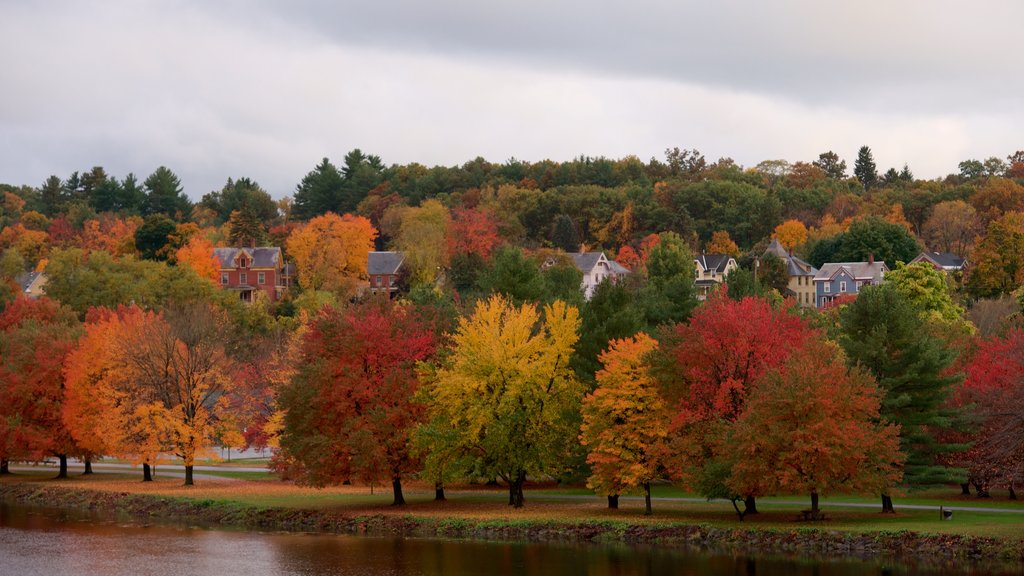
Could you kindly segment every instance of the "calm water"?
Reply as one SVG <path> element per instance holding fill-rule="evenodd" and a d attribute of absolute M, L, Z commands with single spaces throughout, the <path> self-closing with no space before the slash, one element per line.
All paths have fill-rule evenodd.
<path fill-rule="evenodd" d="M 741 557 L 685 553 L 668 550 L 615 547 L 490 543 L 410 539 L 388 539 L 327 535 L 265 534 L 110 522 L 46 509 L 0 504 L 0 576 L 60 575 L 65 574 L 115 576 L 177 575 L 394 575 L 495 576 L 508 574 L 551 575 L 751 575 L 764 576 L 785 575 L 856 576 L 876 574 L 993 574 L 992 568 L 980 570 L 924 568 L 853 561 L 817 562 L 782 559 L 752 559 Z"/>

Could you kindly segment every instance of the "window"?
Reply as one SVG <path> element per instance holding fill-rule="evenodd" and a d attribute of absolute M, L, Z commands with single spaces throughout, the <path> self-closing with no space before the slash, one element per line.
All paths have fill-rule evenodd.
<path fill-rule="evenodd" d="M 258 283 L 259 285 L 263 285 L 266 283 L 265 272 L 259 272 L 258 275 Z"/>
<path fill-rule="evenodd" d="M 221 284 L 226 286 L 229 282 L 229 277 L 228 273 L 222 271 L 221 276 Z"/>
<path fill-rule="evenodd" d="M 248 263 L 247 264 L 247 259 L 243 256 L 239 258 L 239 267 L 242 268 L 246 268 Z"/>
<path fill-rule="evenodd" d="M 857 281 L 856 284 L 857 289 L 858 287 L 858 291 L 863 285 L 863 281 Z"/>
<path fill-rule="evenodd" d="M 240 275 L 240 284 L 244 285 L 247 284 L 247 273 L 245 272 L 241 272 Z"/>
<path fill-rule="evenodd" d="M 845 281 L 841 281 L 840 284 L 840 292 L 844 294 L 847 290 L 847 282 Z"/>
<path fill-rule="evenodd" d="M 827 282 L 823 284 L 823 292 L 827 294 L 828 293 L 830 293 L 830 289 L 831 287 L 830 283 Z"/>

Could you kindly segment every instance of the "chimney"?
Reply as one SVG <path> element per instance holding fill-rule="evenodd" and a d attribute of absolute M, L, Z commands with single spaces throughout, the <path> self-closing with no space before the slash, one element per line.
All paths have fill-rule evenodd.
<path fill-rule="evenodd" d="M 874 264 L 874 260 L 873 253 L 869 253 L 868 262 L 869 265 L 873 265 Z"/>

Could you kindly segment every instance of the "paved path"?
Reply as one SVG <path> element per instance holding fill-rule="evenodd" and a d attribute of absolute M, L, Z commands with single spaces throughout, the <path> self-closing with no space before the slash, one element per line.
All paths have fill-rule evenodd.
<path fill-rule="evenodd" d="M 948 505 L 944 503 L 938 503 L 933 505 L 911 504 L 900 504 L 894 502 L 894 509 L 919 510 L 933 510 L 937 512 L 941 506 L 944 510 L 970 512 L 1024 514 L 1024 508 L 1007 508 L 979 506 Z M 589 500 L 604 501 L 603 497 L 584 495 L 572 495 L 533 493 L 528 493 L 527 498 L 554 500 L 555 499 Z M 828 506 L 881 509 L 881 503 L 846 502 L 821 500 L 820 505 L 823 509 Z M 769 498 L 757 498 L 757 505 L 780 506 L 810 505 L 809 501 L 780 500 Z M 671 502 L 709 503 L 708 499 L 692 497 L 652 497 L 652 501 Z M 619 500 L 630 500 L 641 501 L 644 497 L 638 496 L 621 496 Z M 709 502 L 728 504 L 729 500 L 715 499 Z"/>
<path fill-rule="evenodd" d="M 231 471 L 254 472 L 267 472 L 266 468 L 220 468 L 213 466 L 195 466 L 193 476 L 194 480 L 235 481 L 240 479 L 212 474 L 203 474 L 202 471 Z M 118 463 L 93 463 L 92 468 L 95 473 L 112 473 L 137 472 L 141 479 L 142 467 Z M 166 477 L 185 478 L 184 466 L 167 464 L 155 467 L 154 478 Z M 23 471 L 38 471 L 43 470 L 56 472 L 58 466 L 53 463 L 32 465 L 12 465 L 10 468 L 12 472 Z M 79 474 L 84 470 L 84 466 L 81 462 L 69 461 L 68 466 L 69 473 Z"/>

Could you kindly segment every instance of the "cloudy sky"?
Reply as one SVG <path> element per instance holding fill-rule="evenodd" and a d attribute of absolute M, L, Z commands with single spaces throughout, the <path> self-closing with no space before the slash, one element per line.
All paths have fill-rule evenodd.
<path fill-rule="evenodd" d="M 132 171 L 143 178 L 161 164 L 175 170 L 193 199 L 222 186 L 227 177 L 252 177 L 277 198 L 292 193 L 297 183 L 324 155 L 338 162 L 353 147 L 381 156 L 385 163 L 460 164 L 479 155 L 491 161 L 569 159 L 578 155 L 660 157 L 668 147 L 698 148 L 710 159 L 727 156 L 748 167 L 766 159 L 811 160 L 831 148 L 852 165 L 859 145 L 870 145 L 880 169 L 908 164 L 917 177 L 936 178 L 955 171 L 964 158 L 1004 157 L 1024 146 L 1024 80 L 1016 57 L 1024 4 L 1015 0 L 858 0 L 744 0 L 518 1 L 454 0 L 290 1 L 0 0 L 0 183 L 39 185 L 51 173 L 62 177 L 100 164 L 119 178 Z"/>

